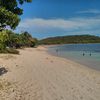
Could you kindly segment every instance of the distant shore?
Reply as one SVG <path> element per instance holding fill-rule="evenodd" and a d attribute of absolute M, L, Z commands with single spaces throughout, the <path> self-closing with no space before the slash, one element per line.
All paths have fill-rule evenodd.
<path fill-rule="evenodd" d="M 47 47 L 43 46 L 40 46 L 36 48 L 27 48 L 23 50 L 18 50 L 20 51 L 20 55 L 14 55 L 4 54 L 0 55 L 0 64 L 8 71 L 0 76 L 1 80 L 0 81 L 0 85 L 1 83 L 6 81 L 10 84 L 4 86 L 4 88 L 2 89 L 0 89 L 0 100 L 100 100 L 100 71 L 97 71 L 86 67 L 70 60 L 58 57 L 56 57 L 47 53 Z"/>

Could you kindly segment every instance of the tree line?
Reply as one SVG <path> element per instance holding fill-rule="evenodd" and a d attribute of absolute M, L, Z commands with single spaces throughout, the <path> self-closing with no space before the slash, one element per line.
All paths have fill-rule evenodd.
<path fill-rule="evenodd" d="M 5 52 L 9 52 L 9 50 L 12 51 L 15 49 L 19 48 L 28 47 L 34 47 L 36 45 L 37 41 L 37 39 L 32 37 L 28 32 L 24 32 L 19 34 L 15 33 L 10 30 L 4 30 L 0 32 L 0 52 L 5 53 Z"/>
<path fill-rule="evenodd" d="M 75 43 L 73 44 L 80 43 L 100 43 L 100 37 L 99 36 L 89 35 L 73 35 L 71 36 L 64 36 L 52 37 L 40 40 L 39 43 L 40 44 L 45 44 L 49 45 L 54 44 L 68 44 Z"/>

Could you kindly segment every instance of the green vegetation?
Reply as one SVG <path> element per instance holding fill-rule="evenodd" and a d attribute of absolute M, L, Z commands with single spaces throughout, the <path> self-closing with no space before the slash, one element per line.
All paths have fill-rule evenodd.
<path fill-rule="evenodd" d="M 19 54 L 19 51 L 15 49 L 11 48 L 7 48 L 3 50 L 0 50 L 0 53 L 4 53 L 15 54 Z"/>
<path fill-rule="evenodd" d="M 28 32 L 24 32 L 20 34 L 17 34 L 9 30 L 7 30 L 7 28 L 14 29 L 17 27 L 20 21 L 20 15 L 24 14 L 23 13 L 23 9 L 19 7 L 25 3 L 29 3 L 33 1 L 31 0 L 0 0 L 0 53 L 12 53 L 16 54 L 20 53 L 16 50 L 16 48 L 27 47 L 34 47 L 36 43 L 37 39 L 33 38 L 32 37 Z"/>
<path fill-rule="evenodd" d="M 54 44 L 65 44 L 78 43 L 100 43 L 100 37 L 91 35 L 74 35 L 70 36 L 64 36 L 54 37 L 43 39 L 39 41 L 39 44 L 45 44 L 49 45 Z"/>
<path fill-rule="evenodd" d="M 23 9 L 19 8 L 19 4 L 20 5 L 24 4 L 24 2 L 32 2 L 32 0 L 0 0 L 0 30 L 2 30 L 9 26 L 11 29 L 15 29 L 19 23 L 20 21 L 19 15 L 22 15 L 23 13 Z"/>
<path fill-rule="evenodd" d="M 0 32 L 0 53 L 9 53 L 18 54 L 19 52 L 15 49 L 19 48 L 28 47 L 34 47 L 36 45 L 37 41 L 37 39 L 32 37 L 28 32 L 24 32 L 20 34 L 17 34 L 9 30 L 4 30 Z"/>

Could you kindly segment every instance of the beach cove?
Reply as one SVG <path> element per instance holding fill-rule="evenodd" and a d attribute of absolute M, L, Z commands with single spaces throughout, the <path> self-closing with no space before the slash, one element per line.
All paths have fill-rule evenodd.
<path fill-rule="evenodd" d="M 23 50 L 18 50 L 20 51 L 20 55 L 2 54 L 0 56 L 0 63 L 1 67 L 0 68 L 2 68 L 7 71 L 6 72 L 4 71 L 5 73 L 1 73 L 0 78 L 0 100 L 100 100 L 100 71 L 95 70 L 82 65 L 70 60 L 58 57 L 48 54 L 47 49 L 46 47 L 40 46 L 37 48 L 27 48 Z"/>
<path fill-rule="evenodd" d="M 48 46 L 48 53 L 53 55 L 68 59 L 83 65 L 96 70 L 100 70 L 100 43 L 89 43 L 87 44 L 69 44 L 55 45 Z"/>

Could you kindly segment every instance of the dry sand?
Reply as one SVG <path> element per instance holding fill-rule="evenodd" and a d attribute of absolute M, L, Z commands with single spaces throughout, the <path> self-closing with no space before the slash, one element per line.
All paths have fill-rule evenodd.
<path fill-rule="evenodd" d="M 100 72 L 92 69 L 90 69 L 84 66 L 69 60 L 58 57 L 57 57 L 50 55 L 46 52 L 46 48 L 42 47 L 38 47 L 38 48 L 31 49 L 33 48 L 28 48 L 24 50 L 20 50 L 20 55 L 0 55 L 0 64 L 3 69 L 4 70 L 6 69 L 8 71 L 4 71 L 1 73 L 0 78 L 0 100 L 100 100 Z"/>

